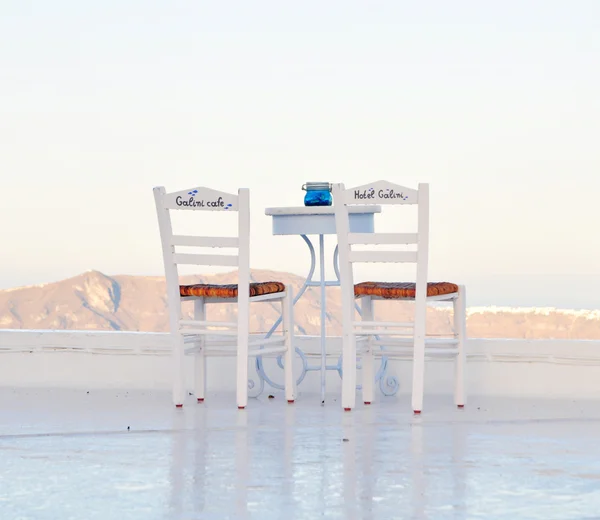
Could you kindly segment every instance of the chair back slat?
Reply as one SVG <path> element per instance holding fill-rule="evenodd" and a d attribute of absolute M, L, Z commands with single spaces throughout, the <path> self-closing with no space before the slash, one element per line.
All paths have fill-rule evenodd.
<path fill-rule="evenodd" d="M 179 265 L 197 265 L 220 266 L 238 266 L 239 262 L 239 258 L 238 255 L 221 255 L 217 254 L 211 255 L 184 253 L 174 253 L 173 258 L 174 262 Z"/>
<path fill-rule="evenodd" d="M 416 263 L 418 260 L 418 256 L 416 251 L 349 251 L 348 258 L 349 262 L 354 263 L 360 262 L 365 263 L 373 262 L 382 263 Z"/>
<path fill-rule="evenodd" d="M 239 237 L 209 237 L 197 236 L 177 235 L 173 235 L 170 243 L 174 246 L 205 247 L 216 248 L 239 248 Z"/>
<path fill-rule="evenodd" d="M 387 244 L 385 245 L 399 244 L 416 244 L 418 240 L 418 233 L 348 233 L 348 243 L 351 245 L 380 245 Z"/>

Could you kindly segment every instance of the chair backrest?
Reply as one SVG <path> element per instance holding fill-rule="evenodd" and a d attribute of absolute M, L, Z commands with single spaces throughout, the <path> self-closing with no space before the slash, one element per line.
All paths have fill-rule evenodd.
<path fill-rule="evenodd" d="M 249 208 L 249 189 L 239 189 L 237 195 L 218 191 L 204 187 L 199 187 L 171 193 L 167 193 L 164 187 L 155 187 L 154 193 L 159 225 L 170 305 L 176 305 L 180 302 L 178 265 L 233 266 L 238 268 L 238 310 L 240 305 L 249 306 L 249 288 L 250 276 L 249 253 L 250 221 Z M 201 235 L 174 235 L 173 231 L 170 210 L 204 211 L 213 212 L 238 212 L 238 236 L 207 236 L 204 231 L 211 228 L 208 221 L 206 227 Z M 184 253 L 175 251 L 177 246 L 184 247 L 211 248 L 230 248 L 237 249 L 237 255 Z M 214 222 L 212 214 L 210 221 Z"/>
<path fill-rule="evenodd" d="M 420 302 L 426 300 L 429 232 L 429 184 L 419 184 L 417 191 L 386 181 L 381 180 L 373 183 L 347 189 L 342 183 L 333 185 L 334 207 L 338 239 L 342 298 L 351 304 L 347 312 L 353 314 L 354 291 L 353 263 L 364 262 L 415 263 L 417 268 L 416 283 L 416 301 Z M 418 218 L 417 231 L 413 233 L 350 233 L 348 205 L 418 205 Z M 371 249 L 357 251 L 352 247 L 356 245 L 368 246 L 403 245 L 416 245 L 416 250 L 407 251 Z"/>

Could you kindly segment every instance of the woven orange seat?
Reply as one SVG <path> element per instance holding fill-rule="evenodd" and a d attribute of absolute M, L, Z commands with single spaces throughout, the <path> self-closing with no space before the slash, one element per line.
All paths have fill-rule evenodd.
<path fill-rule="evenodd" d="M 409 282 L 362 282 L 354 286 L 354 290 L 355 296 L 374 296 L 386 299 L 414 299 L 416 291 L 416 284 Z M 458 292 L 458 285 L 446 282 L 432 282 L 427 284 L 427 297 L 447 295 Z"/>
<path fill-rule="evenodd" d="M 237 298 L 238 294 L 238 284 L 227 284 L 223 285 L 213 284 L 196 284 L 192 285 L 180 285 L 180 296 L 185 297 L 191 296 L 209 298 Z M 269 281 L 271 282 L 250 283 L 250 297 L 285 292 L 285 285 L 280 282 Z"/>

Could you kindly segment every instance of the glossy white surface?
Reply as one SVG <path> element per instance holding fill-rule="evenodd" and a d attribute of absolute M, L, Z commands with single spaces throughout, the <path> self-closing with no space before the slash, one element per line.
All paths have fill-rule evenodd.
<path fill-rule="evenodd" d="M 331 404 L 320 407 L 314 394 L 301 395 L 295 405 L 287 405 L 278 392 L 273 399 L 251 400 L 247 411 L 235 410 L 233 393 L 197 405 L 190 399 L 182 410 L 173 409 L 168 392 L 151 393 L 90 390 L 0 390 L 0 519 L 220 519 L 235 518 L 290 519 L 338 518 L 342 519 L 459 518 L 593 518 L 600 508 L 600 403 L 592 401 L 525 400 L 473 396 L 464 412 L 454 409 L 448 397 L 429 397 L 423 417 L 411 416 L 408 396 L 387 399 L 345 415 L 331 396 Z"/>

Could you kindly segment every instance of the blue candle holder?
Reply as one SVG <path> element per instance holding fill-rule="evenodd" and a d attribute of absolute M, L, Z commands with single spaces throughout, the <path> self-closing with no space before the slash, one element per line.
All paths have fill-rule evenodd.
<path fill-rule="evenodd" d="M 306 191 L 304 199 L 304 206 L 332 206 L 331 184 L 324 182 L 308 182 L 301 187 Z"/>

